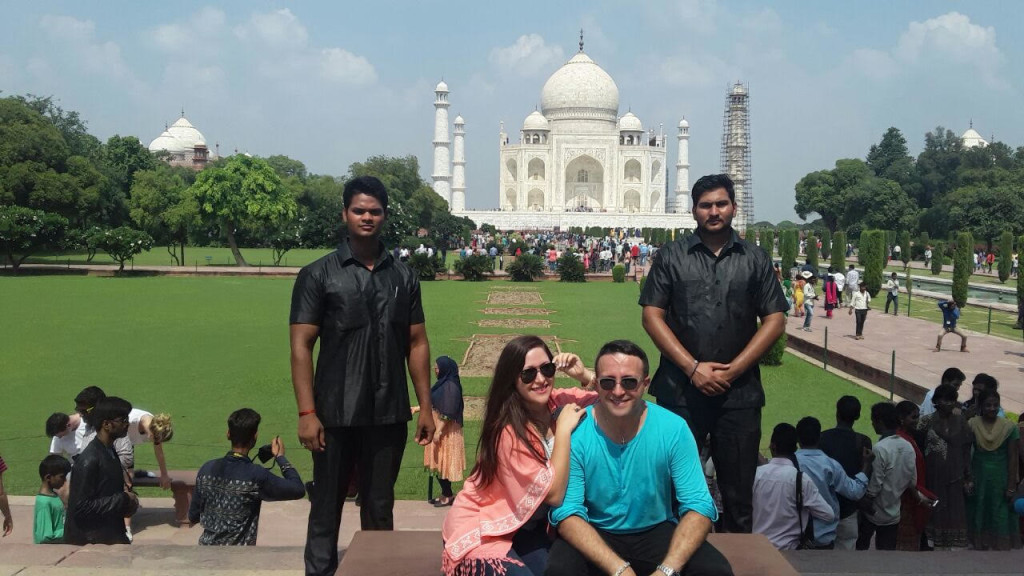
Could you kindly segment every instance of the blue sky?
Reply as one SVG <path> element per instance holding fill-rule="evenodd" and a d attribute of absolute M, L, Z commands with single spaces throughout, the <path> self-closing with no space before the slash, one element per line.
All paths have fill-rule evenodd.
<path fill-rule="evenodd" d="M 23 2 L 6 5 L 0 25 L 0 89 L 6 94 L 54 95 L 65 108 L 79 111 L 102 140 L 114 134 L 137 135 L 146 145 L 185 109 L 187 117 L 225 154 L 236 149 L 258 155 L 287 154 L 317 173 L 344 174 L 351 163 L 375 154 L 419 156 L 422 176 L 430 178 L 434 86 L 442 76 L 451 88 L 452 116 L 463 114 L 467 133 L 467 208 L 493 208 L 498 198 L 498 126 L 502 119 L 514 139 L 523 119 L 538 104 L 544 80 L 577 50 L 578 29 L 585 28 L 586 52 L 614 78 L 620 90 L 620 115 L 629 108 L 650 128 L 664 124 L 669 135 L 683 114 L 691 122 L 691 178 L 718 171 L 724 94 L 729 83 L 740 80 L 750 85 L 756 219 L 793 219 L 793 185 L 807 172 L 831 167 L 837 157 L 863 157 L 889 126 L 900 127 L 916 155 L 927 131 L 940 124 L 961 133 L 973 118 L 975 129 L 1015 147 L 1024 145 L 1024 114 L 1020 114 L 1024 36 L 1019 33 L 1024 2 L 718 2 L 702 0 L 626 2 L 476 2 L 431 0 L 402 2 Z M 674 138 L 669 149 L 670 165 L 676 155 Z"/>

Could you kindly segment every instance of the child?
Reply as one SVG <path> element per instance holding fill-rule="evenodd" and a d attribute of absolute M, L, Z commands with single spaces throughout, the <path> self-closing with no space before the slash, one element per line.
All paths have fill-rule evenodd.
<path fill-rule="evenodd" d="M 63 542 L 64 530 L 65 510 L 63 502 L 57 493 L 65 484 L 67 476 L 71 469 L 71 463 L 61 455 L 50 454 L 39 464 L 39 474 L 42 482 L 40 490 L 35 499 L 33 540 L 35 544 L 52 543 L 59 543 Z"/>

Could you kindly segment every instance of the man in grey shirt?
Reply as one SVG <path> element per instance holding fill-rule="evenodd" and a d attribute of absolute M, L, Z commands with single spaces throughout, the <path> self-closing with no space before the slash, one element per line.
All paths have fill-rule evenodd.
<path fill-rule="evenodd" d="M 860 279 L 859 277 L 859 273 L 855 268 L 853 264 L 850 264 L 848 272 L 846 274 L 846 281 L 845 290 L 847 295 L 846 302 L 852 302 L 853 293 L 858 289 L 857 287 Z"/>
<path fill-rule="evenodd" d="M 872 449 L 874 457 L 871 476 L 865 493 L 872 501 L 872 511 L 865 514 L 860 524 L 856 550 L 868 550 L 871 537 L 875 536 L 875 550 L 895 550 L 901 513 L 901 497 L 905 490 L 916 486 L 917 477 L 915 452 L 912 444 L 895 433 L 900 423 L 895 405 L 888 402 L 880 402 L 871 407 L 871 422 L 874 429 L 881 437 Z"/>

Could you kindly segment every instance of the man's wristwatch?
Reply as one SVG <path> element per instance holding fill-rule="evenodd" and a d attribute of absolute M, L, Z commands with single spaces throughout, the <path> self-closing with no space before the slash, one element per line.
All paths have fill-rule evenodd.
<path fill-rule="evenodd" d="M 670 567 L 666 566 L 663 564 L 659 564 L 656 569 L 661 572 L 667 576 L 679 576 L 678 572 Z"/>

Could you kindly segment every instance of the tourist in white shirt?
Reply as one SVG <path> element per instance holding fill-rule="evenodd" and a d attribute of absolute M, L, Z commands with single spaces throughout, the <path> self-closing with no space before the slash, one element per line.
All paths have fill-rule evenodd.
<path fill-rule="evenodd" d="M 872 511 L 864 516 L 864 521 L 860 526 L 856 550 L 867 550 L 873 536 L 876 550 L 896 550 L 897 544 L 898 528 L 901 516 L 901 497 L 905 490 L 916 486 L 916 455 L 912 445 L 896 433 L 900 423 L 896 407 L 887 401 L 872 405 L 871 416 L 872 427 L 881 437 L 872 449 L 874 457 L 872 472 L 866 492 L 872 503 Z"/>
<path fill-rule="evenodd" d="M 812 272 L 806 270 L 801 272 L 801 276 L 806 280 L 803 288 L 805 316 L 803 330 L 808 332 L 812 331 L 811 326 L 815 302 L 817 298 L 816 289 L 815 291 L 816 278 Z"/>
<path fill-rule="evenodd" d="M 891 304 L 892 302 L 894 315 L 898 315 L 898 307 L 899 285 L 896 272 L 892 272 L 884 287 L 887 292 L 887 297 L 885 307 L 885 313 L 888 314 L 890 302 Z"/>
<path fill-rule="evenodd" d="M 856 326 L 855 339 L 859 340 L 863 340 L 863 330 L 865 321 L 871 298 L 870 294 L 867 292 L 865 283 L 862 282 L 858 284 L 858 291 L 851 296 L 850 303 L 850 310 L 849 314 L 856 314 Z"/>
<path fill-rule="evenodd" d="M 844 301 L 844 294 L 846 283 L 845 275 L 840 271 L 835 273 L 830 267 L 829 272 L 832 276 L 836 284 L 837 291 L 837 295 L 839 299 L 839 307 L 842 308 Z"/>
<path fill-rule="evenodd" d="M 855 268 L 853 264 L 850 264 L 848 272 L 846 274 L 846 287 L 848 298 L 848 302 L 852 298 L 853 294 L 857 289 L 860 280 L 859 273 Z"/>
<path fill-rule="evenodd" d="M 791 424 L 781 423 L 775 427 L 771 439 L 770 448 L 773 458 L 766 464 L 758 467 L 755 476 L 753 491 L 753 532 L 765 535 L 780 551 L 797 549 L 801 541 L 801 530 L 807 526 L 811 517 L 827 523 L 836 521 L 836 513 L 818 490 L 810 476 L 800 473 L 796 465 L 797 431 Z M 797 481 L 800 477 L 800 490 L 802 494 L 802 512 L 797 512 Z"/>

